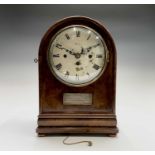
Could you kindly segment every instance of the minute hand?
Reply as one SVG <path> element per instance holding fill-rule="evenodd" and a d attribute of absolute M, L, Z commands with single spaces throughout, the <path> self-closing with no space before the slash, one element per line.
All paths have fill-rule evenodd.
<path fill-rule="evenodd" d="M 68 53 L 72 55 L 76 55 L 75 54 L 72 50 L 69 50 L 61 46 L 58 46 L 56 47 L 62 50 L 64 50 Z"/>

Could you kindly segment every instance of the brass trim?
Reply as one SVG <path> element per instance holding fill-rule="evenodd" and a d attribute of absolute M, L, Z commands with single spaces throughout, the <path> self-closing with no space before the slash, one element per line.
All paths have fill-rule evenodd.
<path fill-rule="evenodd" d="M 52 36 L 50 43 L 49 41 L 47 56 L 47 61 L 50 69 L 55 78 L 64 84 L 69 85 L 67 86 L 78 87 L 86 86 L 91 84 L 100 78 L 101 76 L 104 72 L 107 66 L 107 64 L 109 61 L 109 52 L 105 42 L 102 36 L 95 30 L 90 27 L 83 25 L 79 25 L 81 24 L 77 25 L 73 24 L 74 25 L 67 26 L 61 29 L 53 35 L 53 38 Z M 92 31 L 99 36 L 100 39 L 103 44 L 103 46 L 105 49 L 105 58 L 103 67 L 100 73 L 93 79 L 85 83 L 76 84 L 67 82 L 59 77 L 57 75 L 53 69 L 52 64 L 50 62 L 49 56 L 51 45 L 54 40 L 58 34 L 59 34 L 63 31 L 70 28 L 74 28 L 72 27 L 81 27 L 86 28 Z"/>

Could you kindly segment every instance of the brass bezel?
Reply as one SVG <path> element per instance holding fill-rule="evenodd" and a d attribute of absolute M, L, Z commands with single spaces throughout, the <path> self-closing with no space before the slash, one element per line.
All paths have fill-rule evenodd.
<path fill-rule="evenodd" d="M 104 72 L 107 66 L 107 64 L 109 60 L 109 52 L 105 42 L 102 36 L 95 30 L 90 27 L 83 25 L 77 24 L 79 25 L 72 24 L 74 25 L 67 26 L 61 29 L 57 32 L 54 34 L 49 43 L 47 55 L 47 60 L 50 70 L 56 79 L 63 83 L 63 84 L 74 87 L 81 87 L 89 85 L 93 83 L 101 77 L 101 76 Z M 105 59 L 103 67 L 101 71 L 96 77 L 89 81 L 84 83 L 79 84 L 75 84 L 67 82 L 59 77 L 55 72 L 53 69 L 52 64 L 50 62 L 49 58 L 50 48 L 52 43 L 58 34 L 59 34 L 63 31 L 70 28 L 75 27 L 79 27 L 77 26 L 82 27 L 89 29 L 99 36 L 100 39 L 103 44 L 103 45 L 105 49 Z"/>

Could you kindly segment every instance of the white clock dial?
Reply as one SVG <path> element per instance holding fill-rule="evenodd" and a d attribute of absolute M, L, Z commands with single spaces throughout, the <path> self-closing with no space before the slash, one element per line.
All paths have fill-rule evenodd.
<path fill-rule="evenodd" d="M 103 72 L 105 68 L 106 64 L 107 52 L 107 48 L 102 38 L 97 32 L 92 29 L 88 27 L 77 25 L 72 25 L 74 26 L 67 27 L 61 30 L 52 38 L 48 54 L 48 59 L 50 66 L 51 70 L 57 79 L 66 84 L 74 86 L 80 86 L 87 85 L 93 82 L 99 78 Z"/>

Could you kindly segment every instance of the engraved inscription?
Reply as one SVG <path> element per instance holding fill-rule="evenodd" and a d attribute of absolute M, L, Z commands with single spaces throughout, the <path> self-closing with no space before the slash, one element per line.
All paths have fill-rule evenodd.
<path fill-rule="evenodd" d="M 66 105 L 92 105 L 92 94 L 90 93 L 64 93 L 63 96 L 63 104 Z"/>

